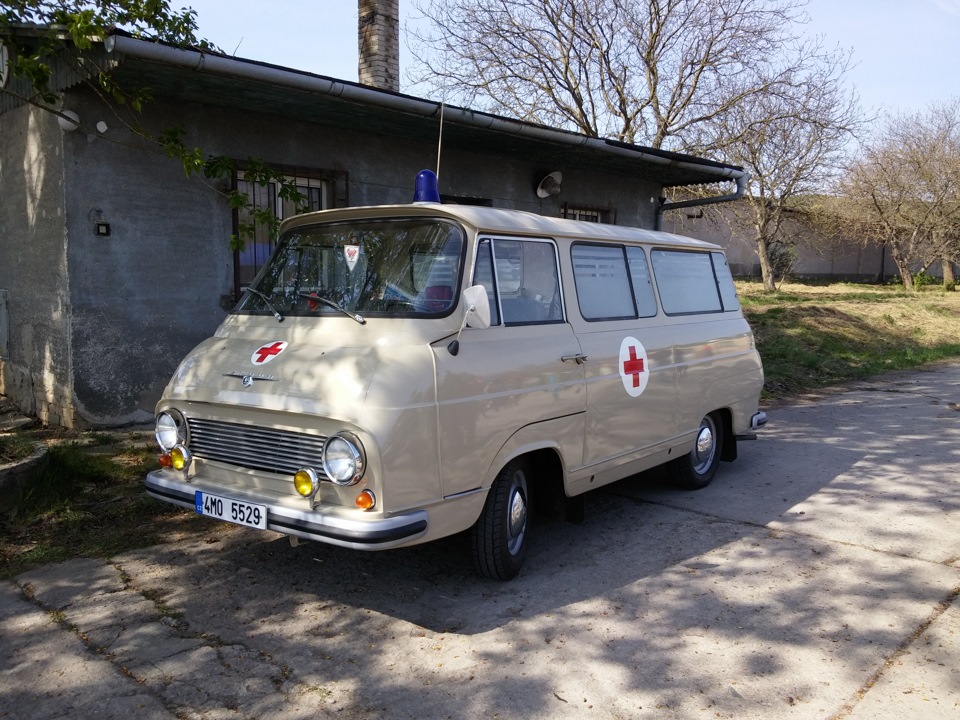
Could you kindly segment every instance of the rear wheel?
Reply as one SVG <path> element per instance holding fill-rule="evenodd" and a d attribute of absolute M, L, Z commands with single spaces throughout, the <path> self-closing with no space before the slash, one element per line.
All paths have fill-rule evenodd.
<path fill-rule="evenodd" d="M 718 469 L 723 448 L 724 427 L 722 418 L 719 413 L 711 413 L 702 419 L 698 430 L 693 449 L 685 456 L 676 459 L 667 464 L 667 470 L 673 484 L 684 489 L 700 489 L 707 486 L 713 479 Z"/>
<path fill-rule="evenodd" d="M 482 512 L 472 531 L 472 548 L 476 567 L 481 574 L 494 580 L 509 580 L 517 575 L 523 563 L 527 550 L 527 532 L 529 517 L 528 472 L 524 462 L 516 460 L 507 464 L 498 475 L 489 492 Z"/>

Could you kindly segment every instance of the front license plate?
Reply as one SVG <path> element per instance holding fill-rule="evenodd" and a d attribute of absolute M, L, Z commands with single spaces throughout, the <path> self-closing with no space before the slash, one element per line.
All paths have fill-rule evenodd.
<path fill-rule="evenodd" d="M 266 529 L 267 512 L 265 506 L 246 502 L 198 491 L 195 494 L 195 505 L 197 513 L 237 524 L 260 529 Z"/>

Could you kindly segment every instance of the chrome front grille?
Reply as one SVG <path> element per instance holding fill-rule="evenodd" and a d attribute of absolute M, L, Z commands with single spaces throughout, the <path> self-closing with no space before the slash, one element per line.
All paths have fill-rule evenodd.
<path fill-rule="evenodd" d="M 189 418 L 190 448 L 196 458 L 217 461 L 252 469 L 281 474 L 292 475 L 302 468 L 312 467 L 322 476 L 322 449 L 327 437 L 239 424 L 193 418 Z"/>

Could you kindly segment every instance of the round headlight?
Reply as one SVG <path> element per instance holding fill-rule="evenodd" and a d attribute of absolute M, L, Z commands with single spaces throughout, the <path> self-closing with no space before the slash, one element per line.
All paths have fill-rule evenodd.
<path fill-rule="evenodd" d="M 185 442 L 186 438 L 186 427 L 184 419 L 180 413 L 174 410 L 170 410 L 159 413 L 156 419 L 155 436 L 158 443 L 162 450 L 169 451 L 179 443 Z"/>
<path fill-rule="evenodd" d="M 330 480 L 339 485 L 352 485 L 360 481 L 363 475 L 365 463 L 361 444 L 354 438 L 338 434 L 329 438 L 325 444 L 323 451 L 323 469 Z"/>

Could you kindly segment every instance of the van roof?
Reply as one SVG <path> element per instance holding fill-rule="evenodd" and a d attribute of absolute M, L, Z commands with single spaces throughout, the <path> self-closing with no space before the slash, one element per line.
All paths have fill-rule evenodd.
<path fill-rule="evenodd" d="M 477 231 L 494 234 L 561 237 L 634 243 L 648 243 L 686 246 L 701 249 L 721 249 L 718 245 L 676 234 L 633 227 L 604 224 L 550 217 L 524 211 L 479 206 L 431 203 L 425 204 L 391 205 L 342 208 L 305 213 L 283 221 L 280 228 L 281 232 L 297 227 L 324 222 L 371 218 L 424 216 L 443 217 L 457 220 Z"/>

